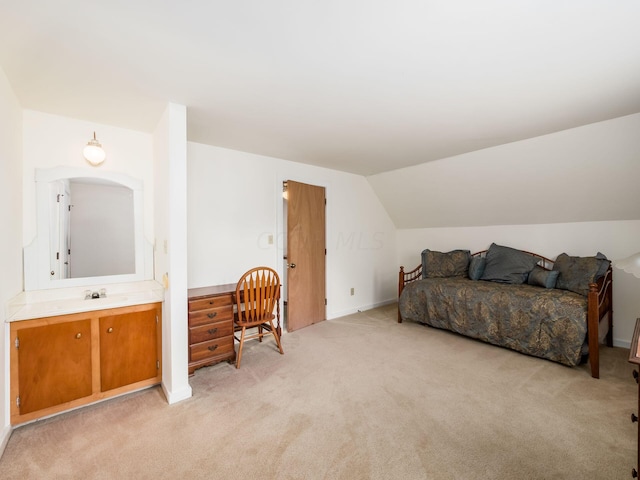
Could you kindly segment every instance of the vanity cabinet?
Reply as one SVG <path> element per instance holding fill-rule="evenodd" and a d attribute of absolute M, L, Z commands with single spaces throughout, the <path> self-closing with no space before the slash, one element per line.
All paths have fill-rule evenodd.
<path fill-rule="evenodd" d="M 11 349 L 10 353 L 11 375 L 11 424 L 19 424 L 161 382 L 161 302 L 11 322 L 10 327 Z"/>
<path fill-rule="evenodd" d="M 160 357 L 158 333 L 160 329 L 159 315 L 156 309 L 147 309 L 139 312 L 123 313 L 117 313 L 99 318 L 100 334 L 100 369 L 101 391 L 104 392 L 156 377 L 160 374 Z"/>
<path fill-rule="evenodd" d="M 91 319 L 80 319 L 68 322 L 38 325 L 39 321 L 33 323 L 39 326 L 21 328 L 15 337 L 14 346 L 18 361 L 18 381 L 21 388 L 16 398 L 20 414 L 26 414 L 92 395 L 91 332 Z"/>

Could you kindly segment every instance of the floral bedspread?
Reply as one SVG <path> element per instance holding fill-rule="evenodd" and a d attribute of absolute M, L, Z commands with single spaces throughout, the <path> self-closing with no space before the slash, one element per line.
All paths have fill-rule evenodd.
<path fill-rule="evenodd" d="M 483 281 L 475 281 L 462 277 L 446 278 L 431 278 L 418 280 L 406 285 L 399 300 L 399 307 L 402 318 L 449 330 L 490 343 L 571 366 L 579 364 L 587 331 L 587 297 L 566 290 L 550 289 L 527 285 L 517 285 Z"/>

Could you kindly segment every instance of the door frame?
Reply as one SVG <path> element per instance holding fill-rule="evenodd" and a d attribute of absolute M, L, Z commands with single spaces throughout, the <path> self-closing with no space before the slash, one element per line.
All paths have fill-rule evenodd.
<path fill-rule="evenodd" d="M 331 202 L 330 198 L 331 192 L 331 182 L 327 179 L 323 177 L 315 178 L 297 175 L 287 175 L 279 172 L 277 176 L 276 223 L 276 229 L 277 233 L 275 243 L 277 259 L 276 266 L 276 270 L 282 279 L 285 279 L 287 273 L 283 267 L 284 247 L 284 243 L 287 233 L 284 227 L 284 199 L 282 193 L 283 182 L 289 180 L 325 188 L 326 205 L 325 210 L 325 246 L 326 250 L 325 261 L 325 296 L 327 300 L 325 311 L 326 321 L 331 317 L 328 314 L 328 308 L 331 297 L 330 287 L 331 283 L 327 280 L 331 277 L 331 268 L 329 260 L 329 256 L 332 250 L 329 244 L 329 238 L 332 238 L 331 231 L 331 223 L 329 220 L 331 217 Z M 284 327 L 283 332 L 288 332 Z M 287 300 L 283 296 L 282 301 Z"/>

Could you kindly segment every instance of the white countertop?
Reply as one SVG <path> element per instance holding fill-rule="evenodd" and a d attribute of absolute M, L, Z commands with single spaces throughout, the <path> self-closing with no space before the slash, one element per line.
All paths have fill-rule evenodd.
<path fill-rule="evenodd" d="M 120 307 L 143 304 L 160 302 L 164 301 L 164 287 L 158 282 L 150 280 L 137 282 L 64 288 L 22 292 L 8 302 L 6 314 L 6 322 L 11 322 L 30 319 Z M 98 292 L 105 288 L 106 296 L 102 298 L 90 299 L 85 299 L 85 291 Z"/>

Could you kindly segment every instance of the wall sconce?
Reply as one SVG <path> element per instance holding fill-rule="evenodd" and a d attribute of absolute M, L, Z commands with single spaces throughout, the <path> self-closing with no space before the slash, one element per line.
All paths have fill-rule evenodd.
<path fill-rule="evenodd" d="M 83 154 L 85 158 L 88 162 L 94 166 L 100 165 L 106 158 L 106 154 L 101 145 L 98 141 L 97 141 L 95 131 L 93 137 L 83 149 Z"/>
<path fill-rule="evenodd" d="M 636 277 L 640 279 L 640 253 L 635 253 L 628 257 L 623 259 L 613 261 L 615 267 L 623 270 L 628 273 L 630 273 Z"/>

